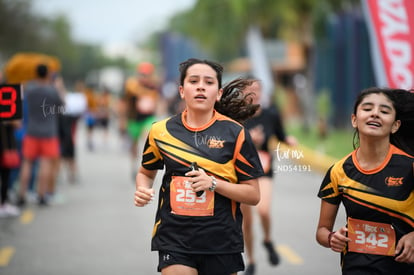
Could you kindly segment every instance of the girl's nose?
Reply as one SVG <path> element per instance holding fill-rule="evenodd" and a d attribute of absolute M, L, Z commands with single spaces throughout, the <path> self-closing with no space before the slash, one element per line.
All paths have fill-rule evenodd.
<path fill-rule="evenodd" d="M 197 86 L 197 89 L 200 90 L 204 90 L 205 88 L 205 86 L 203 82 L 201 81 L 200 81 Z"/>
<path fill-rule="evenodd" d="M 379 113 L 379 108 L 374 107 L 371 112 L 371 116 L 376 117 L 378 117 Z"/>

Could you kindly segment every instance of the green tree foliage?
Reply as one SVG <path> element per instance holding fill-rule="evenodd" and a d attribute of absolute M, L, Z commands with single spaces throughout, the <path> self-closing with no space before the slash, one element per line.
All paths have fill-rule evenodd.
<path fill-rule="evenodd" d="M 39 18 L 35 16 L 31 13 L 31 7 L 30 0 L 0 0 L 0 16 L 1 20 L 0 29 L 0 59 L 9 57 L 11 55 L 16 51 L 21 51 L 26 49 L 30 45 L 36 45 L 39 40 L 38 37 L 38 26 L 40 25 Z"/>
<path fill-rule="evenodd" d="M 206 50 L 214 54 L 221 60 L 230 60 L 236 57 L 243 55 L 245 44 L 245 36 L 248 28 L 252 25 L 259 26 L 264 36 L 275 38 L 283 20 L 278 14 L 286 15 L 286 7 L 284 3 L 292 1 L 258 0 L 198 0 L 193 9 L 178 15 L 173 18 L 170 25 L 172 30 L 180 32 L 193 38 Z"/>
<path fill-rule="evenodd" d="M 191 10 L 176 15 L 171 19 L 170 29 L 176 31 L 193 38 L 205 49 L 221 60 L 230 60 L 243 54 L 245 43 L 245 35 L 248 27 L 252 25 L 259 26 L 265 38 L 291 40 L 300 42 L 307 46 L 312 45 L 315 31 L 321 33 L 324 28 L 323 23 L 330 14 L 358 5 L 360 0 L 241 0 L 198 0 Z"/>
<path fill-rule="evenodd" d="M 212 0 L 210 1 L 198 1 L 192 10 L 176 15 L 171 21 L 171 29 L 193 38 L 199 44 L 201 48 L 214 56 L 218 56 L 220 59 L 224 59 L 228 56 L 232 57 L 240 55 L 240 44 L 244 38 L 244 33 L 237 24 L 238 22 L 232 18 L 231 6 L 229 1 Z"/>

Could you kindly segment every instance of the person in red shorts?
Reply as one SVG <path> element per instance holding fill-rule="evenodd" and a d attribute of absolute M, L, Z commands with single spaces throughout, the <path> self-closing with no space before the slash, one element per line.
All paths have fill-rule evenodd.
<path fill-rule="evenodd" d="M 53 161 L 58 158 L 60 153 L 58 135 L 58 115 L 63 112 L 63 95 L 60 95 L 58 91 L 52 84 L 50 80 L 48 66 L 41 64 L 36 67 L 37 79 L 28 83 L 25 89 L 25 98 L 27 105 L 28 118 L 26 134 L 23 140 L 23 146 L 22 150 L 23 156 L 20 179 L 20 187 L 18 201 L 18 206 L 24 206 L 26 202 L 26 193 L 33 163 L 35 160 L 39 159 L 39 167 L 37 185 L 38 201 L 39 205 L 48 205 L 45 197 L 47 187 L 53 179 Z"/>

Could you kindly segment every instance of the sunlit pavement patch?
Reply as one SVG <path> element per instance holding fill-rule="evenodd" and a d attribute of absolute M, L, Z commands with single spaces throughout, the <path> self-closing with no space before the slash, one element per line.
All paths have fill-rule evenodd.
<path fill-rule="evenodd" d="M 8 265 L 12 258 L 15 253 L 15 248 L 11 246 L 3 246 L 5 247 L 0 247 L 0 267 L 4 267 Z M 28 209 L 23 211 L 19 219 L 21 224 L 28 224 L 32 222 L 34 218 L 34 213 L 32 210 Z"/>
<path fill-rule="evenodd" d="M 20 222 L 23 224 L 28 224 L 32 222 L 34 218 L 34 212 L 32 210 L 28 209 L 26 211 L 25 209 L 20 217 Z"/>
<path fill-rule="evenodd" d="M 15 251 L 14 247 L 8 246 L 0 248 L 0 267 L 3 267 L 8 265 L 15 252 Z"/>
<path fill-rule="evenodd" d="M 282 255 L 284 259 L 285 259 L 290 263 L 296 265 L 300 265 L 304 263 L 303 259 L 290 248 L 289 246 L 285 245 L 277 245 L 277 249 L 278 253 Z"/>

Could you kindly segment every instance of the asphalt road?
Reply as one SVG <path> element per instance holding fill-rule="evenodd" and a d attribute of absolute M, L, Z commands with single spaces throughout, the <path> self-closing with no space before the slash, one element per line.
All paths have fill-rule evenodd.
<path fill-rule="evenodd" d="M 94 137 L 96 142 L 94 151 L 86 150 L 85 132 L 81 123 L 77 137 L 78 163 L 80 174 L 78 184 L 69 184 L 64 173 L 59 176 L 58 188 L 59 202 L 49 207 L 40 207 L 33 203 L 29 204 L 20 218 L 0 219 L 0 275 L 7 275 L 136 275 L 156 274 L 157 254 L 150 251 L 151 232 L 155 214 L 155 203 L 144 208 L 136 208 L 133 204 L 134 187 L 131 174 L 131 164 L 129 156 L 115 130 L 112 128 L 106 143 L 101 131 L 96 132 Z M 292 160 L 302 152 L 285 152 L 283 160 L 276 159 L 275 164 L 276 175 L 273 193 L 273 234 L 282 262 L 274 268 L 267 263 L 267 257 L 261 244 L 262 234 L 258 219 L 256 219 L 256 245 L 257 275 L 277 274 L 296 275 L 327 275 L 340 274 L 339 265 L 339 255 L 318 245 L 315 240 L 315 232 L 319 211 L 320 202 L 316 195 L 323 175 L 313 170 L 312 162 L 299 167 Z M 340 217 L 344 221 L 344 215 L 341 210 Z"/>

